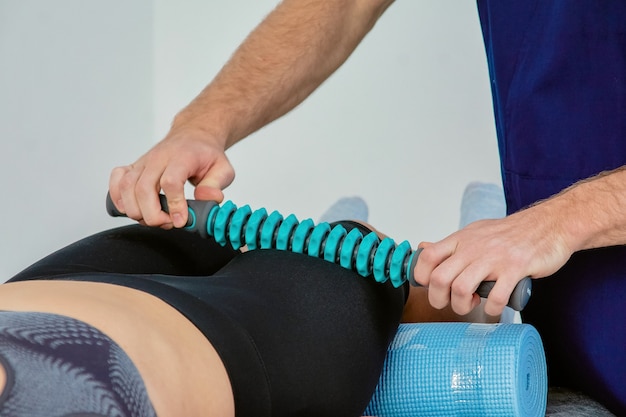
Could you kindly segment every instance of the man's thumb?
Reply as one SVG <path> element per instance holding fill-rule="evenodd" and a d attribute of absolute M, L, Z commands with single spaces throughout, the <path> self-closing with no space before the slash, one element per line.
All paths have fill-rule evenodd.
<path fill-rule="evenodd" d="M 196 186 L 194 192 L 194 198 L 197 200 L 217 201 L 216 202 L 220 203 L 224 200 L 224 195 L 220 187 L 213 182 L 207 181 L 205 182 L 203 181 Z"/>

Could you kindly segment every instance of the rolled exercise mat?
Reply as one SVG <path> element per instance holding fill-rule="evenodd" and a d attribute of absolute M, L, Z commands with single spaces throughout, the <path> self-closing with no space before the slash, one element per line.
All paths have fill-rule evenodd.
<path fill-rule="evenodd" d="M 535 328 L 527 324 L 422 323 L 418 324 L 401 324 L 388 352 L 378 385 L 364 415 L 384 417 L 416 417 L 491 416 L 528 417 L 545 416 L 547 396 L 547 375 L 545 355 L 540 337 Z"/>

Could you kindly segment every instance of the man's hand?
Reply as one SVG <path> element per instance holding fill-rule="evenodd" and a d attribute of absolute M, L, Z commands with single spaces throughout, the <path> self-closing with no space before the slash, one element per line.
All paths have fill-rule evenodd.
<path fill-rule="evenodd" d="M 201 200 L 212 200 L 220 202 L 224 199 L 222 190 L 232 183 L 235 175 L 234 170 L 224 152 L 224 145 L 203 130 L 172 130 L 167 137 L 131 165 L 114 168 L 111 173 L 109 188 L 112 200 L 118 209 L 129 217 L 147 225 L 167 228 L 182 227 L 186 224 L 188 213 L 184 190 L 185 183 L 189 180 L 195 187 L 195 198 Z M 166 197 L 169 209 L 169 215 L 161 210 L 158 195 L 162 189 Z"/>
<path fill-rule="evenodd" d="M 184 226 L 188 215 L 183 186 L 187 180 L 196 186 L 195 199 L 223 201 L 222 190 L 234 180 L 234 171 L 223 151 L 250 134 L 286 113 L 302 101 L 345 61 L 392 1 L 388 0 L 372 0 L 334 1 L 313 0 L 305 1 L 282 1 L 248 37 L 214 79 L 174 120 L 174 127 L 167 137 L 132 165 L 116 168 L 111 172 L 109 190 L 115 206 L 129 217 L 148 225 L 167 228 Z M 162 190 L 166 194 L 170 215 L 161 211 L 157 194 Z"/>
<path fill-rule="evenodd" d="M 422 249 L 414 272 L 416 281 L 422 285 L 428 287 L 428 300 L 434 308 L 442 309 L 450 304 L 455 313 L 462 315 L 467 314 L 480 304 L 480 299 L 475 292 L 481 281 L 497 281 L 484 306 L 486 314 L 494 316 L 501 314 L 518 282 L 524 277 L 541 278 L 552 274 L 562 267 L 573 253 L 567 244 L 558 211 L 550 204 L 540 204 L 501 219 L 477 221 L 436 243 L 421 242 Z"/>

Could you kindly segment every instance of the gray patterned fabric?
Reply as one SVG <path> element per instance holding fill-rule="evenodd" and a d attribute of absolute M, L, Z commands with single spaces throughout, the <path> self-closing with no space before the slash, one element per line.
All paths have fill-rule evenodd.
<path fill-rule="evenodd" d="M 0 312 L 0 362 L 6 373 L 6 384 L 0 396 L 0 417 L 156 417 L 141 377 L 131 360 L 116 343 L 98 330 L 83 322 L 67 317 L 42 313 L 18 312 Z"/>

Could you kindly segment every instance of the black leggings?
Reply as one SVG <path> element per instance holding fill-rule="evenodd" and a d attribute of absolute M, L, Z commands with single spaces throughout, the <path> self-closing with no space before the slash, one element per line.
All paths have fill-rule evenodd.
<path fill-rule="evenodd" d="M 167 231 L 139 226 L 128 226 L 100 233 L 77 242 L 45 258 L 9 281 L 55 279 L 106 282 L 143 290 L 160 298 L 180 311 L 203 332 L 221 356 L 234 389 L 236 416 L 360 416 L 367 405 L 378 380 L 388 346 L 396 331 L 408 291 L 406 286 L 396 289 L 388 284 L 381 284 L 323 260 L 293 253 L 270 250 L 256 250 L 243 254 L 187 232 L 177 230 Z"/>

